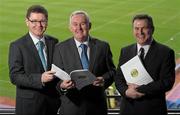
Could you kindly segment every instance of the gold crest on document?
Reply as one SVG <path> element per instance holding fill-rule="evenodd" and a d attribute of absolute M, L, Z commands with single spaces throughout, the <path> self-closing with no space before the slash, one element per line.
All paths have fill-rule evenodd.
<path fill-rule="evenodd" d="M 138 75 L 139 74 L 137 69 L 132 69 L 131 72 L 131 76 L 133 77 L 137 77 Z"/>

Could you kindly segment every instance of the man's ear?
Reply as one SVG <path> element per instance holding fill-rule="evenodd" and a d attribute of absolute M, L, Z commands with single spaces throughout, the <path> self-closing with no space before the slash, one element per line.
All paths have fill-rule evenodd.
<path fill-rule="evenodd" d="M 25 20 L 26 25 L 29 26 L 27 17 Z"/>
<path fill-rule="evenodd" d="M 92 25 L 90 21 L 89 24 L 89 30 L 90 30 Z"/>
<path fill-rule="evenodd" d="M 70 24 L 69 24 L 68 28 L 71 33 L 72 31 Z"/>

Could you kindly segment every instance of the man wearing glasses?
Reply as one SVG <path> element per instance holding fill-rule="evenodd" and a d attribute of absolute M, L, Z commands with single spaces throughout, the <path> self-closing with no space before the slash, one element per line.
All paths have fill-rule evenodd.
<path fill-rule="evenodd" d="M 39 5 L 33 5 L 27 10 L 26 19 L 26 24 L 29 30 L 29 32 L 25 35 L 19 39 L 15 41 L 10 44 L 9 55 L 9 65 L 10 77 L 11 81 L 16 87 L 16 115 L 57 115 L 58 107 L 60 106 L 60 102 L 58 98 L 58 94 L 55 88 L 58 79 L 53 78 L 54 72 L 50 71 L 54 49 L 54 47 L 58 40 L 50 36 L 43 34 L 46 30 L 48 23 L 48 14 L 47 10 L 43 7 Z"/>

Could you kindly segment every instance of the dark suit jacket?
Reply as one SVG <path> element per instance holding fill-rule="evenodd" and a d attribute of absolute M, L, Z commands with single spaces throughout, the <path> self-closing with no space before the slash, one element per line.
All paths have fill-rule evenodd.
<path fill-rule="evenodd" d="M 15 86 L 16 84 L 16 114 L 23 115 L 29 115 L 27 114 L 36 115 L 42 115 L 57 114 L 57 110 L 60 105 L 60 101 L 58 99 L 58 91 L 57 93 L 56 88 L 57 82 L 60 81 L 56 78 L 51 82 L 47 83 L 43 86 L 41 82 L 41 75 L 44 71 L 37 49 L 28 33 L 26 35 L 10 44 L 9 55 L 9 63 L 10 77 L 11 81 Z M 51 67 L 52 59 L 55 45 L 58 41 L 58 40 L 49 36 L 45 36 L 45 41 L 47 48 L 47 59 L 48 71 Z"/>
<path fill-rule="evenodd" d="M 115 77 L 115 81 L 116 87 L 121 94 L 122 96 L 121 104 L 120 109 L 121 115 L 135 115 L 133 114 L 142 115 L 166 115 L 167 113 L 166 103 L 165 98 L 165 92 L 169 90 L 170 90 L 173 85 L 175 77 L 175 62 L 174 51 L 166 46 L 163 45 L 158 43 L 154 40 L 153 41 L 147 54 L 144 60 L 144 65 L 147 71 L 150 75 L 154 81 L 146 85 L 144 85 L 140 86 L 137 90 L 142 93 L 145 93 L 145 96 L 139 99 L 131 99 L 125 96 L 125 92 L 127 89 L 126 81 L 125 81 L 124 77 L 120 68 L 121 65 L 125 63 L 136 55 L 137 49 L 137 48 L 136 44 L 131 45 L 124 48 L 122 48 L 119 60 L 119 64 L 117 69 L 117 73 Z"/>
<path fill-rule="evenodd" d="M 61 99 L 62 103 L 60 108 L 60 112 L 64 115 L 106 115 L 107 113 L 107 109 L 105 96 L 104 92 L 105 88 L 106 88 L 112 84 L 113 80 L 113 76 L 115 73 L 115 67 L 112 60 L 112 54 L 109 47 L 108 43 L 98 40 L 94 38 L 90 38 L 89 42 L 90 52 L 90 60 L 89 71 L 90 71 L 96 76 L 101 76 L 105 79 L 105 83 L 104 87 L 97 87 L 90 85 L 85 87 L 81 90 L 79 91 L 76 89 L 71 89 L 67 91 L 64 95 L 61 92 Z M 58 44 L 55 50 L 54 56 L 53 63 L 68 73 L 69 73 L 74 70 L 78 69 L 82 69 L 80 58 L 75 42 L 73 38 L 71 38 L 67 40 Z"/>

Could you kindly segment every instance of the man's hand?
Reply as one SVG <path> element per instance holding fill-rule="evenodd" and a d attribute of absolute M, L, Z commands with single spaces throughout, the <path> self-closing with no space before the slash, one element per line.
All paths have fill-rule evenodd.
<path fill-rule="evenodd" d="M 97 77 L 95 81 L 93 83 L 94 86 L 104 86 L 104 78 L 102 77 Z"/>
<path fill-rule="evenodd" d="M 63 89 L 70 89 L 75 87 L 75 85 L 73 81 L 69 80 L 65 80 L 60 84 L 60 88 Z"/>
<path fill-rule="evenodd" d="M 56 72 L 52 71 L 47 71 L 43 73 L 41 77 L 41 82 L 44 83 L 52 81 L 54 78 L 55 77 L 53 77 Z"/>
<path fill-rule="evenodd" d="M 139 87 L 139 85 L 133 84 L 127 84 L 128 86 L 128 88 L 125 93 L 127 97 L 134 99 L 136 99 L 140 98 L 146 94 L 141 93 L 136 90 L 137 87 Z"/>

